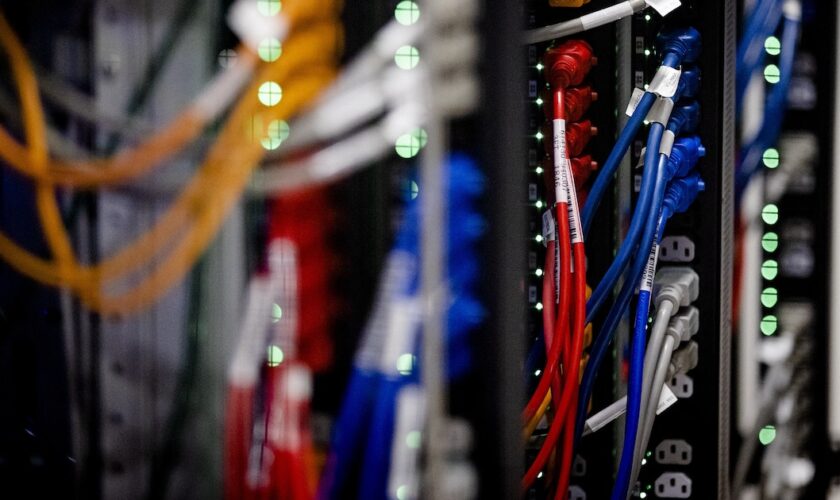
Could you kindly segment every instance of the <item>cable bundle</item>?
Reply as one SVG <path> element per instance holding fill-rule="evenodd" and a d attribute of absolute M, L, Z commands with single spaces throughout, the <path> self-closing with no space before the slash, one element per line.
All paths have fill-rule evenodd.
<path fill-rule="evenodd" d="M 416 497 L 418 489 L 417 465 L 420 442 L 405 449 L 406 436 L 399 433 L 422 432 L 422 390 L 419 385 L 420 330 L 419 275 L 420 202 L 424 187 L 420 185 L 418 198 L 409 203 L 404 213 L 393 249 L 386 261 L 373 310 L 361 341 L 342 407 L 334 427 L 332 443 L 319 491 L 319 498 L 344 498 L 355 493 L 358 498 L 374 499 L 394 498 L 399 487 L 407 498 Z M 447 315 L 447 370 L 450 378 L 461 377 L 471 368 L 471 333 L 486 314 L 477 299 L 475 290 L 478 274 L 476 241 L 483 234 L 485 222 L 475 209 L 476 200 L 484 190 L 484 177 L 467 157 L 454 154 L 446 167 L 450 205 L 448 220 L 447 265 L 449 304 Z M 390 465 L 399 461 L 415 464 L 406 470 Z M 407 421 L 400 421 L 399 415 L 406 415 Z M 352 480 L 358 476 L 358 485 Z"/>
<path fill-rule="evenodd" d="M 23 249 L 4 235 L 0 235 L 0 255 L 20 272 L 47 284 L 70 288 L 88 307 L 106 314 L 126 314 L 147 306 L 182 278 L 209 243 L 246 186 L 251 173 L 264 155 L 261 138 L 270 135 L 269 126 L 302 111 L 326 86 L 334 76 L 340 34 L 337 7 L 332 0 L 284 2 L 284 12 L 273 22 L 263 23 L 263 27 L 285 40 L 283 57 L 272 63 L 259 63 L 251 47 L 243 45 L 238 52 L 237 63 L 219 76 L 179 117 L 139 145 L 104 161 L 67 163 L 50 159 L 46 151 L 44 121 L 35 75 L 24 50 L 5 19 L 0 19 L 0 40 L 10 59 L 22 106 L 27 146 L 19 144 L 4 130 L 0 129 L 0 157 L 36 183 L 37 208 L 53 258 L 48 261 Z M 129 181 L 148 172 L 192 141 L 237 98 L 204 162 L 154 227 L 122 250 L 91 266 L 78 263 L 61 220 L 53 189 L 62 186 L 86 189 Z M 273 80 L 283 85 L 283 97 L 269 107 L 257 99 L 261 83 Z M 129 287 L 113 293 L 115 285 Z M 136 275 L 150 267 L 143 278 Z M 254 123 L 263 125 L 254 131 Z"/>

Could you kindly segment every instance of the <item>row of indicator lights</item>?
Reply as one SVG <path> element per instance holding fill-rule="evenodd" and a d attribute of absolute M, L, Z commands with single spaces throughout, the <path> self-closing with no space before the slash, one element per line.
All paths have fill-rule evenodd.
<path fill-rule="evenodd" d="M 770 312 L 762 317 L 759 328 L 763 336 L 772 336 L 776 334 L 778 329 L 778 317 L 771 311 L 778 304 L 778 289 L 772 286 L 767 286 L 762 290 L 760 300 L 762 305 Z M 769 230 L 762 235 L 761 246 L 766 254 L 773 255 L 779 248 L 779 236 L 777 232 Z M 771 228 L 779 222 L 779 208 L 776 204 L 770 203 L 762 207 L 761 218 L 765 225 Z M 769 258 L 762 261 L 761 276 L 766 282 L 771 283 L 778 275 L 779 264 L 777 260 Z M 771 170 L 778 168 L 780 164 L 780 152 L 775 148 L 768 148 L 762 154 L 762 163 L 766 169 Z M 780 81 L 781 75 L 779 67 L 772 63 L 765 66 L 763 74 L 766 82 L 772 85 L 776 84 Z M 771 444 L 776 436 L 776 430 L 774 426 L 768 425 L 760 429 L 757 437 L 760 443 L 764 446 Z M 765 41 L 764 48 L 768 55 L 777 56 L 781 53 L 781 42 L 776 36 L 770 36 Z"/>

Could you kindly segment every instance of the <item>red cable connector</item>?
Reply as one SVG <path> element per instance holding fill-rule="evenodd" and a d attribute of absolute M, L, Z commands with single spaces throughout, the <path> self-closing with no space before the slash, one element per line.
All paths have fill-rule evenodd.
<path fill-rule="evenodd" d="M 570 88 L 566 90 L 565 110 L 567 122 L 576 122 L 581 120 L 593 102 L 597 101 L 599 95 L 588 86 Z M 544 87 L 540 94 L 543 103 L 552 103 L 552 93 L 548 87 Z M 544 104 L 543 108 L 546 120 L 553 120 L 553 109 L 551 105 Z"/>
<path fill-rule="evenodd" d="M 569 40 L 556 47 L 548 49 L 544 56 L 544 65 L 547 70 L 546 74 L 548 82 L 553 89 L 570 87 L 580 85 L 592 67 L 597 61 L 593 54 L 591 46 L 583 40 Z"/>
<path fill-rule="evenodd" d="M 588 144 L 592 137 L 597 135 L 598 129 L 592 126 L 590 119 L 575 123 L 567 123 L 566 128 L 567 151 L 570 157 L 576 157 L 581 155 Z M 546 155 L 553 156 L 553 122 L 546 122 L 541 126 L 541 131 L 543 135 L 543 144 Z"/>

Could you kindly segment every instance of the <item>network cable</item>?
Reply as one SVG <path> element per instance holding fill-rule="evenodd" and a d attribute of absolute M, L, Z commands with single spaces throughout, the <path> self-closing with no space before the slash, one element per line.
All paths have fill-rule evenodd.
<path fill-rule="evenodd" d="M 84 271 L 80 277 L 54 271 L 50 263 L 28 255 L 13 242 L 5 238 L 0 238 L 0 245 L 3 255 L 14 265 L 24 273 L 51 284 L 68 284 L 74 288 L 81 287 L 82 297 L 91 307 L 103 310 L 120 311 L 132 310 L 150 301 L 158 294 L 161 287 L 166 287 L 173 282 L 171 277 L 182 274 L 181 270 L 197 253 L 196 244 L 205 245 L 199 240 L 210 241 L 192 231 L 191 238 L 197 238 L 192 241 L 181 243 L 175 253 L 170 254 L 167 271 L 161 270 L 163 265 L 159 267 L 157 276 L 150 280 L 146 280 L 145 285 L 138 285 L 132 293 L 123 297 L 132 299 L 128 300 L 113 299 L 102 305 L 103 299 L 96 290 L 86 290 L 87 283 L 95 282 L 104 277 L 108 278 L 108 272 L 103 273 Z M 110 273 L 121 273 L 130 271 L 140 264 L 147 262 L 147 258 L 137 258 L 138 255 L 147 255 L 154 252 L 169 241 L 167 235 L 174 235 L 180 228 L 186 214 L 185 208 L 191 204 L 195 205 L 195 198 L 201 196 L 202 187 L 211 179 L 220 179 L 221 170 L 216 169 L 216 173 L 205 179 L 200 176 L 193 180 L 180 199 L 180 204 L 177 202 L 151 233 L 138 240 L 137 244 L 111 259 L 110 264 L 131 256 L 125 261 L 126 267 L 120 266 L 112 267 Z M 308 85 L 304 85 L 299 93 L 289 92 L 278 107 L 267 109 L 268 115 L 279 111 L 284 112 L 299 107 L 310 97 L 305 94 L 313 90 L 304 91 Z M 226 161 L 236 159 L 236 155 L 231 154 L 230 146 L 237 143 L 232 141 L 234 130 L 242 130 L 238 126 L 226 128 L 219 140 L 219 144 L 225 151 Z M 215 210 L 200 214 L 206 221 L 201 224 L 206 228 L 216 226 L 224 212 Z M 223 199 L 231 188 L 238 189 L 236 186 L 242 182 L 222 183 L 222 189 L 202 190 L 211 193 Z M 235 122 L 245 119 L 251 114 L 243 108 L 244 102 L 240 106 L 240 110 L 234 112 Z M 6 38 L 6 48 L 17 49 L 18 61 L 22 53 L 19 46 L 15 47 L 15 40 Z M 316 51 L 317 56 L 329 58 L 330 51 Z M 241 162 L 253 165 L 254 159 L 243 158 L 239 152 Z M 298 78 L 306 81 L 307 77 L 314 84 L 314 78 L 324 78 L 314 75 Z M 247 145 L 253 151 L 247 154 L 254 156 L 258 150 L 253 146 Z M 60 222 L 56 221 L 48 227 L 59 227 Z M 205 168 L 205 177 L 214 170 Z M 223 207 L 230 203 L 213 204 Z M 323 39 L 314 42 L 323 44 Z M 289 43 L 298 38 L 293 36 Z M 269 65 L 267 69 L 272 70 L 273 66 Z M 239 149 L 244 153 L 240 143 Z M 289 61 L 285 57 L 282 61 Z M 169 275 L 169 278 L 160 279 Z M 211 158 L 215 154 L 211 152 Z M 175 270 L 175 275 L 171 274 Z M 123 271 L 118 270 L 122 267 Z M 90 280 L 94 277 L 95 281 Z"/>
<path fill-rule="evenodd" d="M 642 208 L 649 204 L 648 194 L 654 181 L 652 169 L 644 168 L 639 197 L 627 234 L 609 268 L 595 289 L 587 305 L 587 322 L 591 322 L 592 319 L 612 291 L 620 276 L 624 271 L 633 251 L 636 247 L 646 215 Z M 668 124 L 667 130 L 662 134 L 669 150 L 674 142 L 674 138 L 682 134 L 694 132 L 699 124 L 700 116 L 700 107 L 694 100 L 681 104 L 673 111 L 670 117 L 664 119 Z M 696 71 L 690 70 L 683 74 L 684 81 L 695 78 Z M 678 100 L 681 96 L 679 92 L 673 99 Z M 686 146 L 682 143 L 678 149 Z M 665 107 L 673 104 L 664 103 Z M 651 132 L 655 131 L 652 125 Z"/>
<path fill-rule="evenodd" d="M 555 24 L 526 31 L 522 42 L 529 45 L 569 36 L 593 29 L 614 22 L 642 11 L 649 7 L 654 7 L 660 14 L 664 16 L 671 12 L 674 8 L 679 7 L 679 2 L 671 3 L 667 6 L 662 2 L 655 2 L 647 0 L 627 0 L 614 5 L 574 19 Z"/>
<path fill-rule="evenodd" d="M 586 406 L 593 389 L 595 377 L 623 313 L 629 305 L 636 285 L 641 276 L 650 255 L 646 252 L 637 252 L 634 262 L 628 271 L 625 282 L 620 291 L 618 296 L 590 350 L 590 359 L 584 372 L 581 387 L 576 428 L 578 436 L 582 433 L 586 414 Z M 672 155 L 671 162 L 678 164 L 672 168 L 672 172 L 689 172 L 693 169 L 700 157 L 699 150 L 700 146 L 698 139 L 691 148 L 699 151 L 681 155 Z M 650 233 L 651 238 L 644 238 L 647 242 L 643 248 L 649 248 L 652 243 L 652 236 L 656 229 L 655 224 Z"/>
<path fill-rule="evenodd" d="M 656 41 L 663 56 L 662 63 L 648 90 L 644 92 L 626 124 L 609 156 L 603 165 L 591 189 L 583 208 L 582 217 L 584 234 L 588 234 L 596 211 L 612 179 L 637 132 L 654 103 L 657 95 L 672 97 L 679 89 L 679 85 L 669 88 L 660 88 L 659 83 L 667 81 L 676 84 L 673 77 L 676 68 L 683 64 L 690 64 L 697 61 L 701 48 L 700 34 L 693 27 L 659 34 Z M 699 86 L 699 73 L 685 80 L 681 92 L 682 97 L 692 97 Z"/>
<path fill-rule="evenodd" d="M 793 75 L 795 59 L 801 22 L 801 7 L 796 0 L 786 0 L 784 11 L 784 25 L 782 37 L 782 53 L 779 67 L 780 79 L 771 90 L 767 99 L 761 127 L 754 137 L 743 147 L 736 177 L 736 197 L 739 201 L 750 178 L 758 171 L 764 151 L 775 143 L 781 130 L 784 115 L 787 105 L 787 98 Z"/>

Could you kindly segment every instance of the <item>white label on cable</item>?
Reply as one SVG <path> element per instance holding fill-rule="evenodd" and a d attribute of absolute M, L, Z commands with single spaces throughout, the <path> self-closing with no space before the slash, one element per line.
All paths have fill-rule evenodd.
<path fill-rule="evenodd" d="M 681 6 L 680 0 L 645 0 L 645 3 L 650 7 L 657 11 L 661 16 L 665 16 L 674 10 Z"/>
<path fill-rule="evenodd" d="M 679 81 L 681 76 L 681 70 L 662 65 L 657 71 L 655 75 L 649 84 L 648 91 L 662 97 L 670 98 L 674 96 L 678 88 Z"/>
<path fill-rule="evenodd" d="M 583 233 L 579 214 L 579 210 L 576 189 L 574 183 L 573 174 L 570 163 L 567 159 L 564 171 L 569 201 L 568 204 L 568 215 L 570 226 L 570 237 L 572 244 L 579 243 L 583 243 Z"/>
<path fill-rule="evenodd" d="M 677 397 L 667 384 L 663 384 L 663 388 L 661 393 L 657 407 L 656 414 L 659 415 L 667 409 L 678 401 L 678 397 Z"/>
<path fill-rule="evenodd" d="M 624 396 L 607 407 L 586 420 L 584 430 L 584 435 L 596 432 L 623 415 L 626 411 L 627 396 Z M 656 414 L 659 415 L 674 404 L 678 399 L 666 383 L 661 391 L 657 407 Z"/>
<path fill-rule="evenodd" d="M 542 230 L 543 234 L 543 242 L 544 246 L 547 246 L 547 241 L 555 241 L 555 232 L 556 232 L 553 214 L 551 208 L 543 213 L 543 226 Z"/>
<path fill-rule="evenodd" d="M 639 104 L 641 100 L 645 93 L 645 91 L 639 88 L 634 89 L 627 107 L 625 113 L 628 116 L 632 116 Z"/>
<path fill-rule="evenodd" d="M 634 14 L 633 8 L 630 2 L 625 1 L 615 5 L 599 10 L 581 17 L 580 21 L 584 32 L 606 24 L 611 23 Z"/>
<path fill-rule="evenodd" d="M 659 250 L 659 243 L 654 242 L 650 251 L 649 257 L 641 280 L 640 291 L 650 292 L 652 290 L 654 279 Z M 654 240 L 657 239 L 655 235 Z"/>
<path fill-rule="evenodd" d="M 568 191 L 565 183 L 567 180 L 564 174 L 565 167 L 568 162 L 568 156 L 566 138 L 566 127 L 565 120 L 556 118 L 553 122 L 553 140 L 555 185 L 555 198 L 558 203 L 568 203 Z"/>

